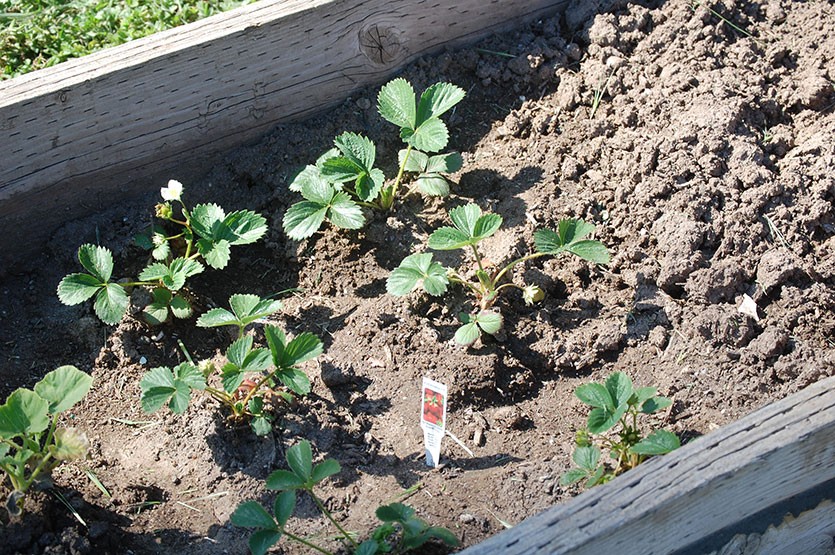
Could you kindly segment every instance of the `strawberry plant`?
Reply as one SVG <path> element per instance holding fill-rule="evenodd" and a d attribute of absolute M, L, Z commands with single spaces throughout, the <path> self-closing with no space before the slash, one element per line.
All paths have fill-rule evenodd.
<path fill-rule="evenodd" d="M 333 552 L 287 530 L 287 524 L 295 509 L 298 493 L 302 492 L 308 495 L 326 518 L 335 526 L 348 550 L 356 555 L 371 555 L 388 553 L 399 554 L 418 548 L 435 538 L 451 546 L 458 546 L 458 540 L 453 533 L 443 527 L 433 527 L 416 517 L 414 509 L 399 503 L 381 506 L 376 511 L 376 515 L 383 523 L 373 531 L 370 538 L 360 543 L 338 523 L 319 497 L 313 491 L 314 487 L 328 477 L 340 472 L 341 468 L 338 462 L 330 458 L 313 466 L 311 445 L 308 441 L 304 440 L 287 450 L 286 458 L 289 470 L 275 470 L 267 479 L 266 487 L 279 493 L 274 503 L 272 516 L 258 501 L 248 501 L 240 504 L 231 517 L 231 522 L 237 526 L 257 529 L 249 539 L 250 550 L 253 555 L 263 555 L 284 536 L 305 546 L 309 549 L 327 555 L 333 555 Z"/>
<path fill-rule="evenodd" d="M 152 301 L 143 311 L 144 320 L 152 324 L 160 324 L 171 317 L 188 318 L 192 313 L 192 308 L 183 291 L 188 279 L 204 271 L 204 264 L 216 269 L 224 269 L 230 261 L 230 247 L 255 242 L 265 234 L 267 229 L 265 218 L 250 210 L 240 210 L 228 214 L 216 204 L 199 204 L 188 210 L 182 200 L 183 187 L 179 182 L 172 180 L 160 191 L 164 201 L 156 206 L 156 216 L 176 229 L 168 233 L 164 226 L 153 226 L 148 234 L 137 237 L 137 244 L 150 250 L 152 260 L 134 281 L 113 279 L 113 254 L 107 248 L 90 244 L 81 245 L 77 258 L 86 272 L 69 274 L 62 279 L 57 291 L 60 302 L 69 305 L 77 305 L 94 297 L 94 312 L 104 323 L 112 325 L 122 320 L 129 306 L 128 287 L 145 286 L 152 288 Z"/>
<path fill-rule="evenodd" d="M 449 183 L 445 175 L 460 170 L 463 158 L 457 153 L 437 154 L 448 144 L 449 134 L 445 123 L 439 118 L 464 98 L 465 92 L 457 86 L 447 83 L 436 83 L 425 90 L 417 101 L 415 91 L 405 79 L 398 78 L 383 86 L 378 95 L 377 109 L 382 117 L 399 128 L 401 138 L 407 147 L 398 154 L 399 167 L 395 179 L 387 184 L 383 171 L 376 167 L 376 148 L 372 140 L 348 131 L 335 138 L 333 148 L 299 173 L 290 185 L 290 190 L 300 193 L 305 200 L 292 205 L 285 214 L 282 226 L 289 237 L 298 240 L 311 236 L 327 221 L 340 229 L 360 229 L 366 222 L 362 206 L 386 211 L 392 208 L 398 190 L 409 175 L 413 177 L 414 189 L 430 196 L 445 196 L 449 194 Z"/>
<path fill-rule="evenodd" d="M 430 295 L 439 296 L 445 293 L 450 283 L 460 283 L 476 298 L 477 309 L 472 313 L 463 313 L 459 316 L 463 324 L 456 332 L 455 341 L 467 346 L 480 337 L 481 333 L 496 334 L 503 325 L 502 316 L 492 308 L 502 290 L 514 288 L 521 290 L 525 303 L 530 304 L 542 300 L 544 293 L 537 285 L 519 284 L 506 280 L 510 271 L 518 264 L 537 258 L 568 253 L 598 264 L 607 264 L 610 259 L 609 252 L 601 242 L 585 238 L 596 228 L 582 220 L 568 219 L 560 221 L 557 230 L 541 229 L 534 234 L 536 252 L 518 258 L 503 267 L 489 271 L 477 247 L 480 242 L 494 234 L 503 223 L 500 215 L 483 212 L 473 203 L 451 209 L 449 213 L 454 227 L 442 227 L 433 232 L 428 239 L 428 246 L 435 250 L 471 249 L 476 267 L 472 278 L 465 272 L 443 266 L 435 260 L 430 252 L 408 255 L 389 276 L 386 286 L 389 293 L 398 296 L 406 295 L 421 286 Z"/>
<path fill-rule="evenodd" d="M 77 403 L 88 393 L 92 383 L 92 377 L 72 366 L 62 366 L 46 374 L 32 389 L 20 388 L 13 392 L 0 407 L 0 467 L 11 484 L 12 491 L 5 505 L 11 515 L 21 514 L 24 495 L 33 484 L 44 483 L 52 470 L 65 461 L 83 458 L 87 454 L 88 444 L 86 436 L 75 429 L 58 427 L 58 417 Z"/>
<path fill-rule="evenodd" d="M 240 336 L 226 350 L 226 363 L 219 368 L 209 360 L 195 365 L 186 351 L 187 361 L 173 367 L 156 367 L 147 372 L 140 382 L 142 409 L 150 414 L 166 405 L 178 415 L 186 411 L 193 391 L 204 391 L 228 410 L 232 421 L 248 421 L 256 435 L 265 435 L 272 430 L 273 416 L 273 404 L 292 401 L 294 395 L 307 396 L 311 388 L 309 378 L 298 366 L 322 353 L 323 343 L 314 335 L 306 331 L 290 341 L 279 327 L 266 325 L 264 331 L 268 348 L 255 348 L 253 336 L 244 334 L 245 326 L 278 310 L 281 302 L 261 299 L 255 295 L 234 295 L 230 298 L 231 312 L 221 309 L 214 309 L 201 316 L 197 326 L 210 327 L 229 325 L 239 326 Z"/>
<path fill-rule="evenodd" d="M 635 467 L 650 456 L 666 454 L 680 447 L 680 441 L 674 433 L 661 429 L 653 431 L 644 438 L 638 424 L 638 416 L 652 414 L 669 406 L 672 402 L 669 398 L 656 395 L 657 389 L 653 387 L 634 388 L 631 380 L 625 373 L 617 372 L 608 377 L 604 384 L 590 383 L 579 386 L 574 393 L 584 403 L 592 407 L 586 426 L 576 433 L 576 448 L 572 457 L 577 466 L 564 474 L 559 482 L 563 485 L 570 485 L 585 479 L 585 486 L 589 487 L 607 482 L 616 476 Z M 603 451 L 595 442 L 600 444 L 609 450 L 611 462 L 601 460 Z"/>

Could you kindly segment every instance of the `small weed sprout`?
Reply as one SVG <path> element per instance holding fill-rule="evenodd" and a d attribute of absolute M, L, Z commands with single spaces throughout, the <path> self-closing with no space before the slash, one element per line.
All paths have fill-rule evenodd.
<path fill-rule="evenodd" d="M 46 374 L 32 389 L 20 388 L 13 392 L 0 407 L 0 467 L 11 483 L 12 492 L 5 503 L 10 515 L 17 516 L 21 514 L 25 494 L 33 484 L 44 483 L 53 469 L 65 461 L 84 458 L 88 450 L 88 442 L 85 434 L 72 428 L 58 428 L 59 415 L 78 403 L 88 392 L 92 384 L 92 377 L 72 366 L 62 366 Z"/>
<path fill-rule="evenodd" d="M 503 323 L 501 315 L 491 309 L 502 291 L 511 288 L 520 289 L 526 304 L 532 304 L 544 299 L 544 292 L 536 285 L 520 285 L 505 280 L 512 269 L 518 264 L 540 257 L 569 253 L 598 264 L 607 264 L 610 259 L 608 251 L 604 245 L 598 241 L 584 238 L 594 231 L 594 226 L 581 220 L 569 219 L 560 221 L 557 231 L 542 228 L 534 233 L 536 252 L 521 257 L 491 272 L 486 268 L 477 246 L 483 240 L 493 235 L 500 227 L 503 220 L 498 214 L 484 213 L 473 203 L 452 209 L 449 213 L 454 227 L 442 227 L 432 233 L 428 240 L 429 249 L 441 250 L 471 249 L 476 264 L 475 279 L 469 279 L 461 272 L 452 268 L 446 268 L 434 260 L 431 253 L 412 254 L 404 259 L 388 278 L 386 286 L 389 293 L 396 296 L 406 295 L 421 286 L 429 295 L 440 296 L 446 292 L 449 283 L 458 283 L 465 287 L 475 296 L 478 310 L 471 314 L 463 313 L 459 316 L 463 324 L 455 333 L 455 342 L 464 345 L 472 344 L 482 333 L 495 334 L 501 329 Z"/>
<path fill-rule="evenodd" d="M 240 335 L 226 350 L 226 363 L 218 369 L 210 360 L 195 364 L 185 350 L 187 361 L 173 367 L 156 367 L 147 372 L 140 382 L 142 409 L 150 414 L 166 405 L 178 415 L 186 411 L 193 391 L 204 391 L 228 410 L 232 421 L 248 421 L 254 433 L 260 436 L 268 434 L 272 429 L 274 417 L 272 407 L 275 402 L 292 402 L 293 395 L 306 396 L 311 390 L 310 378 L 297 366 L 323 353 L 323 343 L 314 335 L 306 331 L 290 341 L 279 327 L 268 325 L 264 328 L 268 348 L 255 348 L 253 336 L 245 334 L 246 326 L 279 310 L 282 304 L 278 301 L 262 299 L 255 295 L 237 294 L 230 298 L 231 312 L 224 309 L 214 309 L 202 315 L 196 324 L 200 327 L 237 326 Z M 212 385 L 212 377 L 219 377 L 220 387 Z"/>
<path fill-rule="evenodd" d="M 616 476 L 635 467 L 649 456 L 667 454 L 680 446 L 680 441 L 674 433 L 661 429 L 653 431 L 645 437 L 641 434 L 637 416 L 653 414 L 669 406 L 672 402 L 669 398 L 656 395 L 657 389 L 653 387 L 634 388 L 630 378 L 622 372 L 617 372 L 608 377 L 604 384 L 593 382 L 579 386 L 574 393 L 584 403 L 592 407 L 586 426 L 576 432 L 576 448 L 571 458 L 577 466 L 561 476 L 560 485 L 570 485 L 585 479 L 585 488 L 607 482 Z M 601 448 L 595 442 L 609 449 L 611 463 L 603 460 Z"/>
<path fill-rule="evenodd" d="M 94 312 L 104 323 L 114 325 L 121 321 L 127 312 L 129 301 L 128 288 L 138 286 L 151 287 L 152 302 L 143 310 L 143 318 L 152 325 L 163 323 L 171 317 L 188 318 L 192 313 L 192 307 L 182 292 L 187 280 L 204 271 L 204 264 L 216 269 L 224 269 L 230 261 L 230 247 L 255 242 L 267 232 L 266 218 L 250 210 L 240 210 L 228 214 L 216 204 L 199 204 L 188 210 L 182 200 L 183 185 L 173 179 L 160 191 L 164 202 L 156 205 L 156 217 L 178 228 L 171 234 L 161 226 L 153 226 L 149 233 L 136 238 L 137 245 L 151 251 L 152 262 L 143 270 L 135 281 L 113 281 L 113 254 L 107 248 L 90 244 L 82 245 L 78 251 L 78 258 L 86 273 L 75 273 L 64 276 L 56 291 L 61 302 L 68 305 L 80 304 L 94 297 Z M 179 215 L 174 208 L 179 204 Z"/>
<path fill-rule="evenodd" d="M 378 111 L 384 119 L 397 126 L 406 148 L 400 151 L 398 171 L 393 182 L 388 183 L 381 169 L 375 167 L 376 147 L 370 139 L 348 131 L 335 138 L 333 148 L 299 173 L 290 185 L 290 190 L 300 193 L 305 200 L 292 205 L 285 214 L 282 227 L 290 238 L 300 240 L 312 235 L 327 221 L 341 229 L 360 229 L 366 222 L 362 206 L 387 211 L 392 208 L 399 188 L 405 183 L 407 176 L 413 176 L 414 188 L 429 196 L 445 196 L 449 194 L 449 183 L 445 175 L 459 170 L 463 164 L 459 153 L 438 154 L 448 143 L 449 133 L 445 123 L 439 118 L 464 98 L 465 92 L 457 86 L 447 83 L 437 83 L 427 88 L 417 101 L 415 91 L 405 79 L 398 78 L 383 86 L 378 95 Z"/>
<path fill-rule="evenodd" d="M 267 478 L 266 489 L 280 492 L 275 500 L 272 515 L 257 501 L 247 501 L 238 506 L 231 517 L 231 522 L 237 526 L 257 529 L 248 540 L 252 555 L 263 555 L 284 536 L 324 555 L 333 555 L 335 553 L 287 530 L 287 524 L 295 509 L 298 492 L 307 493 L 322 513 L 335 527 L 348 550 L 356 555 L 401 554 L 420 547 L 432 539 L 438 539 L 450 546 L 457 546 L 459 542 L 456 536 L 446 528 L 430 526 L 422 520 L 416 517 L 414 509 L 400 503 L 395 503 L 378 507 L 375 514 L 383 523 L 373 531 L 370 538 L 358 544 L 354 534 L 347 531 L 338 523 L 322 501 L 314 492 L 314 487 L 325 479 L 340 472 L 341 468 L 338 462 L 330 458 L 313 466 L 311 445 L 305 439 L 287 450 L 286 459 L 290 470 L 276 470 Z"/>

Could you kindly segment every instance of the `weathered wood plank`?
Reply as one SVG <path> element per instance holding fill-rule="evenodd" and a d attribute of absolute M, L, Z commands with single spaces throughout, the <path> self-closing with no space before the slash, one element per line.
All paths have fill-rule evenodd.
<path fill-rule="evenodd" d="M 560 11 L 568 0 L 458 0 L 447 2 L 428 0 L 283 0 L 258 3 L 5 82 L 0 82 L 0 133 L 4 158 L 0 171 L 0 254 L 15 248 L 24 236 L 16 227 L 34 217 L 45 227 L 79 215 L 115 199 L 114 188 L 122 195 L 158 187 L 165 173 L 173 168 L 197 168 L 216 153 L 257 137 L 279 122 L 297 119 L 341 101 L 360 87 L 383 81 L 405 64 L 425 54 L 470 41 L 523 20 Z"/>
<path fill-rule="evenodd" d="M 781 502 L 835 479 L 835 378 L 829 378 L 779 402 L 770 405 L 736 422 L 688 444 L 671 454 L 651 460 L 606 485 L 592 489 L 569 502 L 552 508 L 463 552 L 469 555 L 494 554 L 521 555 L 569 553 L 574 554 L 624 553 L 659 554 L 699 551 L 698 547 L 705 539 Z M 832 514 L 831 503 L 822 503 L 818 512 L 806 516 L 805 526 L 792 529 L 796 545 L 820 545 L 822 529 L 828 531 L 830 548 L 835 522 L 825 519 Z M 810 497 L 811 509 L 820 501 Z M 829 491 L 829 499 L 835 498 L 835 491 Z M 789 543 L 782 537 L 781 546 Z M 803 534 L 816 534 L 811 539 Z"/>

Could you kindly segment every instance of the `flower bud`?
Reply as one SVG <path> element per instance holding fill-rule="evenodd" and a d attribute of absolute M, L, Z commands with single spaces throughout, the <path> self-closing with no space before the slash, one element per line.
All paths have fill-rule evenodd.
<path fill-rule="evenodd" d="M 173 216 L 173 210 L 169 202 L 166 202 L 157 204 L 155 208 L 156 216 L 161 219 L 170 220 Z"/>
<path fill-rule="evenodd" d="M 544 299 L 545 295 L 544 291 L 536 285 L 528 285 L 523 288 L 523 298 L 527 306 L 535 303 Z"/>

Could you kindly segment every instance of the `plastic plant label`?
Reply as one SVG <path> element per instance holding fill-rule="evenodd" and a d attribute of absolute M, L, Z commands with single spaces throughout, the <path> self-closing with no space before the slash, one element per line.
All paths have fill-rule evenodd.
<path fill-rule="evenodd" d="M 439 464 L 441 441 L 445 434 L 447 399 L 447 386 L 424 376 L 421 389 L 422 395 L 420 423 L 424 433 L 424 438 L 426 458 L 426 465 L 435 467 Z"/>

